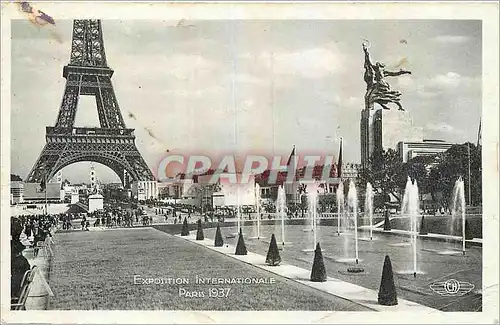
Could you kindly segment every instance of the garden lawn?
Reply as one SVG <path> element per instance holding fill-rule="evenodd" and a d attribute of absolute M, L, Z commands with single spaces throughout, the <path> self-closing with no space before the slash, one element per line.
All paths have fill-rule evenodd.
<path fill-rule="evenodd" d="M 51 298 L 49 309 L 58 310 L 306 310 L 361 311 L 367 308 L 278 276 L 210 250 L 151 228 L 137 228 L 85 232 L 59 233 L 55 235 L 56 245 L 51 269 L 50 284 L 55 296 Z M 194 283 L 196 275 L 207 278 L 215 277 L 232 278 L 246 277 L 267 279 L 275 278 L 276 284 L 244 284 L 202 285 Z M 134 284 L 134 275 L 139 275 L 143 278 L 183 278 L 189 280 L 189 284 Z M 231 288 L 227 298 L 210 298 L 207 291 L 211 288 Z M 189 291 L 204 292 L 205 298 L 180 297 L 179 288 Z"/>

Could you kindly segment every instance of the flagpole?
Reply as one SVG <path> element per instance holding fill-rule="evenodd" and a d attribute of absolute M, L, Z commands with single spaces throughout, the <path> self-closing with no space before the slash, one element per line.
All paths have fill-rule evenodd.
<path fill-rule="evenodd" d="M 468 143 L 468 203 L 470 207 L 471 205 L 471 174 L 470 157 L 470 143 Z"/>
<path fill-rule="evenodd" d="M 340 142 L 339 159 L 337 163 L 337 177 L 339 178 L 339 182 L 340 182 L 338 186 L 340 186 L 340 183 L 343 183 L 342 178 L 342 155 L 343 139 L 344 138 L 340 137 Z M 338 207 L 337 226 L 337 232 L 340 236 L 341 218 L 343 215 L 344 210 L 344 206 L 340 207 Z M 344 196 L 344 193 L 337 193 L 337 195 L 341 194 L 340 195 Z M 343 205 L 344 205 L 343 201 L 345 200 L 341 199 Z M 341 201 L 337 199 L 338 203 L 339 202 Z M 338 189 L 337 192 L 339 192 Z"/>
<path fill-rule="evenodd" d="M 45 189 L 44 188 L 45 194 L 45 215 L 48 215 L 47 197 L 47 176 L 45 173 L 44 177 Z"/>

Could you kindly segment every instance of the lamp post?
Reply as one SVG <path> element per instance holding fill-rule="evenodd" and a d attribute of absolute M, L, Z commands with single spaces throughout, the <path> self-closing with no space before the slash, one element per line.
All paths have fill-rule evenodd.
<path fill-rule="evenodd" d="M 468 149 L 468 205 L 471 206 L 471 170 L 470 153 L 470 143 L 467 143 Z"/>

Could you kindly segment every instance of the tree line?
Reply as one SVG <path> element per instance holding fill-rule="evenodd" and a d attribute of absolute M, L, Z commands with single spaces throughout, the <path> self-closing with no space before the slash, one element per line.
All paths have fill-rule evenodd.
<path fill-rule="evenodd" d="M 454 185 L 459 176 L 464 180 L 465 198 L 468 205 L 478 206 L 482 205 L 482 180 L 481 145 L 477 146 L 473 143 L 455 144 L 445 152 L 438 154 L 415 157 L 404 164 L 398 152 L 392 149 L 382 151 L 374 154 L 366 168 L 360 171 L 358 182 L 359 188 L 365 188 L 368 181 L 372 184 L 375 194 L 375 205 L 379 207 L 392 200 L 401 203 L 408 177 L 417 181 L 420 196 L 426 195 L 432 202 L 435 207 L 448 207 L 452 198 Z M 470 162 L 470 174 L 469 171 L 469 160 Z"/>

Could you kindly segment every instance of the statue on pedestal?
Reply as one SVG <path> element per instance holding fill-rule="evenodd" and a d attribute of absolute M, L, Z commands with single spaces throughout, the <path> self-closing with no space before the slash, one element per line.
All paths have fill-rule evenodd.
<path fill-rule="evenodd" d="M 390 109 L 387 104 L 392 103 L 396 104 L 399 110 L 405 111 L 404 110 L 400 102 L 401 93 L 395 90 L 391 90 L 390 85 L 383 79 L 388 76 L 399 76 L 405 74 L 411 74 L 411 72 L 406 70 L 401 69 L 396 72 L 392 72 L 385 69 L 385 64 L 378 62 L 372 64 L 368 50 L 369 46 L 369 41 L 362 44 L 365 55 L 365 61 L 364 66 L 365 70 L 364 79 L 367 85 L 367 90 L 365 96 L 365 102 L 366 108 L 374 109 L 374 104 L 377 103 L 384 109 Z"/>

